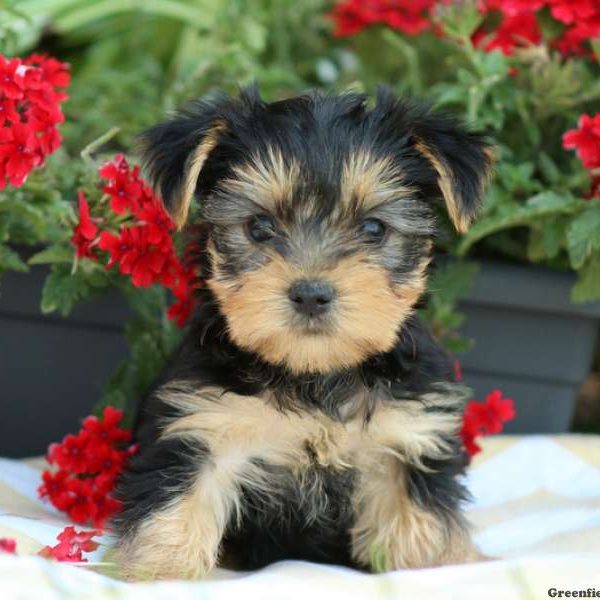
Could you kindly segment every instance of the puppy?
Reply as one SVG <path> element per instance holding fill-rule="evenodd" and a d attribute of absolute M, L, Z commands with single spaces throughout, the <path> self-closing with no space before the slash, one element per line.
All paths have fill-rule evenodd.
<path fill-rule="evenodd" d="M 140 407 L 136 429 L 139 451 L 117 488 L 124 507 L 116 522 L 119 561 L 128 578 L 196 578 L 219 566 L 251 570 L 281 559 L 302 559 L 377 571 L 468 562 L 477 558 L 460 505 L 467 493 L 457 478 L 466 463 L 458 434 L 466 394 L 450 380 L 449 361 L 413 313 L 424 288 L 435 228 L 432 208 L 439 195 L 457 231 L 465 231 L 478 209 L 490 170 L 490 148 L 479 136 L 465 131 L 452 119 L 380 91 L 373 107 L 359 94 L 328 95 L 315 93 L 272 103 L 263 102 L 255 89 L 248 89 L 237 99 L 223 95 L 197 104 L 143 135 L 143 152 L 149 176 L 177 225 L 182 226 L 196 197 L 206 252 L 201 264 L 207 284 L 199 293 L 199 305 L 180 347 Z"/>

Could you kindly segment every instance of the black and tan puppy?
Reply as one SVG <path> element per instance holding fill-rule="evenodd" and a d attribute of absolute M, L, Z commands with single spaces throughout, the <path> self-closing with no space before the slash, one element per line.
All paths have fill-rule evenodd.
<path fill-rule="evenodd" d="M 224 96 L 197 105 L 145 133 L 144 150 L 149 175 L 177 223 L 182 226 L 195 196 L 205 229 L 206 257 L 201 261 L 207 283 L 183 343 L 140 408 L 136 433 L 141 449 L 118 487 L 125 508 L 117 521 L 119 559 L 127 577 L 197 577 L 220 565 L 250 570 L 281 559 L 303 559 L 374 569 L 432 566 L 477 559 L 460 506 L 466 492 L 456 478 L 465 464 L 458 435 L 465 393 L 449 381 L 448 360 L 412 312 L 424 289 L 435 226 L 431 210 L 436 196 L 442 196 L 455 228 L 464 232 L 477 211 L 490 168 L 489 146 L 450 119 L 381 92 L 372 108 L 360 94 L 308 95 L 268 104 L 251 89 L 236 99 Z"/>

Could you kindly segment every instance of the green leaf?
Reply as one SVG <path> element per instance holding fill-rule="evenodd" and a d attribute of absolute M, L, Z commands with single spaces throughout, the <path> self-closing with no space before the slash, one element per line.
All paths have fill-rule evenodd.
<path fill-rule="evenodd" d="M 128 362 L 122 362 L 110 378 L 104 389 L 100 402 L 94 406 L 94 414 L 100 416 L 104 407 L 109 405 L 117 408 L 126 409 L 128 397 L 131 385 L 130 381 L 131 377 L 131 364 Z"/>
<path fill-rule="evenodd" d="M 541 171 L 544 177 L 551 183 L 557 183 L 560 179 L 561 174 L 556 164 L 550 156 L 546 153 L 542 151 L 538 156 L 538 164 Z"/>
<path fill-rule="evenodd" d="M 429 280 L 428 289 L 437 303 L 454 306 L 459 300 L 465 297 L 469 294 L 472 287 L 474 277 L 479 272 L 479 265 L 473 262 L 457 261 L 452 261 L 434 270 Z"/>
<path fill-rule="evenodd" d="M 600 299 L 600 256 L 596 255 L 580 269 L 578 279 L 572 290 L 571 296 L 573 301 L 578 302 L 583 302 L 596 300 Z"/>
<path fill-rule="evenodd" d="M 572 266 L 578 270 L 593 251 L 600 250 L 600 204 L 593 203 L 572 221 L 567 233 L 567 246 Z"/>
<path fill-rule="evenodd" d="M 52 270 L 46 279 L 42 292 L 41 309 L 44 314 L 58 310 L 64 317 L 70 312 L 73 306 L 82 295 L 82 285 L 78 278 L 70 273 L 70 269 L 60 265 L 61 268 L 57 268 Z"/>
<path fill-rule="evenodd" d="M 463 238 L 458 247 L 458 254 L 463 255 L 476 243 L 487 236 L 500 231 L 520 226 L 526 226 L 538 223 L 540 218 L 574 213 L 582 208 L 582 201 L 575 199 L 569 195 L 561 195 L 551 191 L 547 191 L 530 198 L 526 204 L 518 208 L 502 207 L 497 213 L 477 222 Z"/>
<path fill-rule="evenodd" d="M 426 306 L 419 311 L 421 317 L 427 321 L 434 335 L 446 349 L 454 353 L 466 350 L 470 347 L 471 341 L 462 337 L 457 330 L 464 321 L 464 315 L 456 311 L 458 301 L 467 296 L 470 292 L 474 278 L 479 269 L 479 264 L 456 260 L 442 264 L 434 270 L 430 278 L 428 286 L 429 295 Z"/>
<path fill-rule="evenodd" d="M 50 273 L 46 279 L 42 292 L 41 309 L 43 313 L 58 311 L 64 316 L 68 314 L 76 303 L 98 294 L 109 286 L 110 280 L 102 267 L 94 262 L 84 259 L 79 262 L 77 270 L 72 272 L 71 265 L 57 262 L 52 265 Z"/>
<path fill-rule="evenodd" d="M 31 265 L 61 263 L 72 263 L 74 259 L 74 251 L 71 246 L 61 245 L 53 245 L 33 255 L 27 262 Z"/>
<path fill-rule="evenodd" d="M 533 228 L 531 232 L 527 254 L 532 263 L 555 258 L 558 254 L 563 245 L 565 237 L 565 223 L 560 220 L 555 221 L 545 221 L 541 223 L 539 227 Z"/>
<path fill-rule="evenodd" d="M 0 273 L 3 271 L 10 270 L 20 272 L 26 272 L 29 270 L 27 265 L 20 257 L 17 252 L 4 245 L 0 245 Z"/>
<path fill-rule="evenodd" d="M 83 3 L 72 10 L 64 12 L 54 20 L 54 26 L 60 32 L 69 32 L 86 26 L 96 21 L 125 13 L 136 13 L 178 20 L 194 25 L 199 28 L 207 30 L 214 25 L 213 13 L 197 5 L 201 3 L 196 2 L 196 6 L 191 6 L 187 3 L 176 0 L 147 0 L 133 3 L 122 0 L 100 0 L 94 3 Z"/>
<path fill-rule="evenodd" d="M 390 567 L 390 562 L 389 557 L 383 545 L 374 543 L 369 549 L 369 563 L 371 568 L 374 573 L 384 573 L 388 571 Z"/>

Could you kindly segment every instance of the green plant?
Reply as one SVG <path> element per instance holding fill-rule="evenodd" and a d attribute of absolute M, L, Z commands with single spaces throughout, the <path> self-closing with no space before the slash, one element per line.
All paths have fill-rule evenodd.
<path fill-rule="evenodd" d="M 9 2 L 0 13 L 0 54 L 25 56 L 28 52 L 49 52 L 71 64 L 72 82 L 65 110 L 67 119 L 60 128 L 65 140 L 59 150 L 47 159 L 43 167 L 33 170 L 20 188 L 9 187 L 0 194 L 0 272 L 11 270 L 26 272 L 34 265 L 47 265 L 50 269 L 41 298 L 42 313 L 57 311 L 66 316 L 76 304 L 116 288 L 123 294 L 135 315 L 125 329 L 132 358 L 120 366 L 107 385 L 101 404 L 123 405 L 127 398 L 138 397 L 151 381 L 179 339 L 180 331 L 165 313 L 171 301 L 168 291 L 158 286 L 142 290 L 134 286 L 128 278 L 86 258 L 76 258 L 70 241 L 78 219 L 74 205 L 81 190 L 101 215 L 108 200 L 100 188 L 98 168 L 120 150 L 132 155 L 136 133 L 159 121 L 173 108 L 218 88 L 234 92 L 237 87 L 258 80 L 265 95 L 273 98 L 318 85 L 330 52 L 327 22 L 322 18 L 325 7 L 323 0 L 309 0 L 301 5 L 273 0 L 260 0 L 251 4 L 240 0 L 225 3 L 214 0 L 164 0 L 115 2 L 111 0 L 22 0 Z"/>
<path fill-rule="evenodd" d="M 600 199 L 590 199 L 590 173 L 563 147 L 563 133 L 573 128 L 581 114 L 597 110 L 600 93 L 600 68 L 592 56 L 565 57 L 543 40 L 549 40 L 564 28 L 547 7 L 537 12 L 523 3 L 528 30 L 519 29 L 512 37 L 499 29 L 487 46 L 481 37 L 486 28 L 497 26 L 498 12 L 478 10 L 476 2 L 468 0 L 449 4 L 431 2 L 431 19 L 445 32 L 441 38 L 427 32 L 409 40 L 391 28 L 403 29 L 401 24 L 374 29 L 366 27 L 372 17 L 365 16 L 364 32 L 349 40 L 350 47 L 356 51 L 359 64 L 366 64 L 370 53 L 376 45 L 384 57 L 384 72 L 373 69 L 369 81 L 381 74 L 399 91 L 422 94 L 425 89 L 435 107 L 461 114 L 473 128 L 487 132 L 496 144 L 498 157 L 496 172 L 479 219 L 466 235 L 458 239 L 450 230 L 440 247 L 460 257 L 496 256 L 576 271 L 579 276 L 571 294 L 575 301 L 600 299 Z M 362 16 L 355 2 L 342 3 L 357 21 Z M 405 74 L 401 82 L 397 80 L 401 71 Z M 386 25 L 385 14 L 380 21 Z"/>
<path fill-rule="evenodd" d="M 41 300 L 42 311 L 66 314 L 78 303 L 118 287 L 136 315 L 126 330 L 133 359 L 121 366 L 107 387 L 103 402 L 119 405 L 141 393 L 179 339 L 179 330 L 164 314 L 171 300 L 165 288 L 138 289 L 127 278 L 85 258 L 75 259 L 70 239 L 77 220 L 75 205 L 78 192 L 83 191 L 93 207 L 105 207 L 108 200 L 100 188 L 97 167 L 120 151 L 133 157 L 135 135 L 180 104 L 218 88 L 231 91 L 256 79 L 266 98 L 275 99 L 313 87 L 372 90 L 379 83 L 387 83 L 400 93 L 426 95 L 438 107 L 462 114 L 473 127 L 487 131 L 498 145 L 497 173 L 486 200 L 480 221 L 461 239 L 446 228 L 438 241 L 438 251 L 462 257 L 500 256 L 578 271 L 579 278 L 572 295 L 580 300 L 600 297 L 600 203 L 586 198 L 590 174 L 563 147 L 561 138 L 583 112 L 592 111 L 600 95 L 598 64 L 589 58 L 567 59 L 543 43 L 522 45 L 517 38 L 512 55 L 489 51 L 472 41 L 491 16 L 480 14 L 469 0 L 435 9 L 436 1 L 430 0 L 432 18 L 444 31 L 442 38 L 427 32 L 408 38 L 387 27 L 373 28 L 347 40 L 333 38 L 325 13 L 330 5 L 326 0 L 269 0 L 221 2 L 217 0 L 10 0 L 0 12 L 0 53 L 9 56 L 48 51 L 71 64 L 72 76 L 61 147 L 18 188 L 8 186 L 0 195 L 0 270 L 26 271 L 33 265 L 49 265 L 50 271 Z M 432 276 L 430 303 L 420 312 L 451 351 L 464 350 L 469 344 L 456 333 L 462 319 L 456 312 L 457 301 L 466 294 L 476 267 L 460 262 L 446 265 Z M 549 31 L 557 26 L 546 8 L 539 18 Z"/>

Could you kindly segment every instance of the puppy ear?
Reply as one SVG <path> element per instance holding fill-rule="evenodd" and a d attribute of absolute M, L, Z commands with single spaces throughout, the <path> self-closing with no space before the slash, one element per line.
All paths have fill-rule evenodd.
<path fill-rule="evenodd" d="M 198 181 L 207 160 L 211 153 L 218 146 L 220 136 L 227 130 L 225 120 L 221 115 L 221 105 L 229 100 L 227 96 L 221 96 L 214 101 L 199 101 L 175 115 L 173 119 L 152 127 L 140 136 L 140 147 L 143 165 L 148 178 L 178 228 L 185 224 Z"/>
<path fill-rule="evenodd" d="M 468 132 L 461 124 L 448 116 L 429 113 L 413 129 L 413 141 L 415 149 L 429 162 L 436 174 L 437 184 L 445 203 L 450 218 L 457 231 L 464 233 L 479 211 L 491 174 L 494 161 L 494 149 L 480 135 Z"/>

